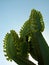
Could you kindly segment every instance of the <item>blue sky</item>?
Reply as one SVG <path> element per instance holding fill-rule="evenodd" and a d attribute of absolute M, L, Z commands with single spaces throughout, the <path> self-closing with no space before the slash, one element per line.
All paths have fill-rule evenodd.
<path fill-rule="evenodd" d="M 23 24 L 29 17 L 31 9 L 33 9 L 33 8 L 37 10 L 41 11 L 41 13 L 42 13 L 45 24 L 45 29 L 43 33 L 44 36 L 47 42 L 48 43 L 49 43 L 49 37 L 48 39 L 49 35 L 49 0 L 0 0 L 0 65 L 16 65 L 16 63 L 14 62 L 9 62 L 5 59 L 3 51 L 3 41 L 5 34 L 11 30 L 12 29 L 13 29 L 18 33 L 20 29 Z M 49 44 L 48 44 L 48 45 L 49 45 Z"/>

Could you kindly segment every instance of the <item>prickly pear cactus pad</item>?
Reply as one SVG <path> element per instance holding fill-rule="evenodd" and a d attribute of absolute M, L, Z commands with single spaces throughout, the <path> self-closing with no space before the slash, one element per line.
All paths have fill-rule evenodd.
<path fill-rule="evenodd" d="M 13 61 L 11 60 L 15 61 L 18 65 L 35 65 L 31 60 L 30 62 L 29 58 L 28 54 L 30 53 L 33 58 L 38 61 L 38 65 L 49 65 L 49 48 L 46 41 L 45 40 L 42 34 L 42 32 L 43 32 L 45 27 L 42 14 L 41 15 L 40 11 L 33 9 L 32 9 L 28 20 L 24 23 L 20 30 L 20 35 L 16 34 L 18 33 L 14 31 L 16 30 L 10 30 L 10 32 L 5 35 L 4 39 L 3 43 L 4 41 L 3 49 L 4 47 L 4 53 L 6 54 L 4 54 L 7 60 Z"/>

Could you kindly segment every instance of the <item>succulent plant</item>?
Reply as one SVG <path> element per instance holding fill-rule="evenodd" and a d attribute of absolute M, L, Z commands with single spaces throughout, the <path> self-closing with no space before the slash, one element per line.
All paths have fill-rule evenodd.
<path fill-rule="evenodd" d="M 29 19 L 26 21 L 20 30 L 20 38 L 18 35 L 14 30 L 10 30 L 10 33 L 7 33 L 4 39 L 4 44 L 3 49 L 4 47 L 4 51 L 6 54 L 5 55 L 7 59 L 8 60 L 13 61 L 11 60 L 15 61 L 18 65 L 35 65 L 31 60 L 30 62 L 29 58 L 28 54 L 30 53 L 33 58 L 38 61 L 38 65 L 49 65 L 49 48 L 46 41 L 45 40 L 42 34 L 42 32 L 43 32 L 45 27 L 44 24 L 43 17 L 41 13 L 40 12 L 40 11 L 33 9 L 32 8 L 31 13 Z"/>

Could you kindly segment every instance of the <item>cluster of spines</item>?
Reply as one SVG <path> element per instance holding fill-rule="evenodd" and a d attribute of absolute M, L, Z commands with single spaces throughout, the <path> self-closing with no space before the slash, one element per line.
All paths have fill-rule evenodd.
<path fill-rule="evenodd" d="M 10 33 L 7 33 L 4 39 L 4 46 L 3 44 L 5 55 L 7 58 L 7 60 L 11 60 L 15 57 L 14 56 L 18 55 L 18 50 L 19 50 L 18 46 L 19 38 L 17 34 L 14 30 L 11 30 Z M 12 57 L 12 55 L 13 55 L 13 56 Z"/>
<path fill-rule="evenodd" d="M 41 13 L 40 12 L 40 11 L 34 9 L 30 11 L 32 12 L 31 13 L 29 18 L 24 24 L 20 31 L 20 36 L 25 37 L 27 35 L 29 35 L 34 32 L 39 32 L 37 31 L 42 32 L 43 32 L 45 27 L 44 24 L 43 17 Z"/>

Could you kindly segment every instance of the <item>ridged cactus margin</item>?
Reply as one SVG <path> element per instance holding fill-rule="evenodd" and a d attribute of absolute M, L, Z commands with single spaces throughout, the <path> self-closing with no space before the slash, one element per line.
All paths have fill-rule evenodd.
<path fill-rule="evenodd" d="M 30 53 L 33 58 L 38 61 L 38 65 L 49 65 L 49 48 L 46 41 L 45 40 L 42 34 L 42 32 L 43 32 L 45 27 L 44 24 L 43 17 L 41 13 L 40 12 L 40 11 L 33 9 L 32 8 L 31 13 L 28 20 L 26 21 L 20 30 L 20 38 L 18 35 L 14 30 L 10 30 L 10 33 L 7 33 L 4 39 L 4 46 L 3 44 L 4 51 L 6 54 L 5 55 L 7 59 L 8 60 L 13 61 L 11 60 L 15 61 L 18 65 L 35 65 L 31 60 L 30 62 L 29 58 L 28 54 Z"/>

